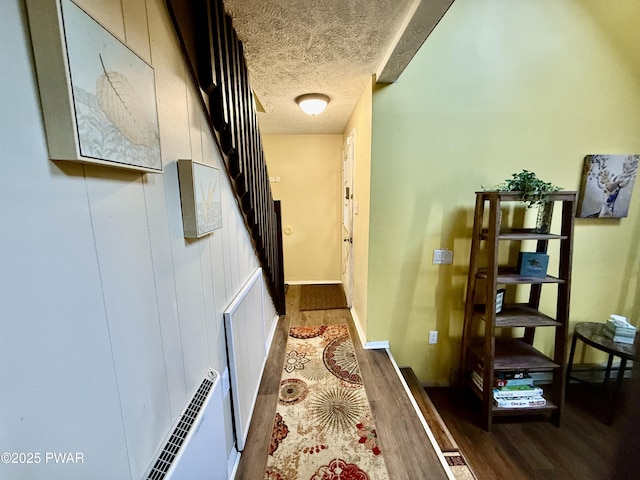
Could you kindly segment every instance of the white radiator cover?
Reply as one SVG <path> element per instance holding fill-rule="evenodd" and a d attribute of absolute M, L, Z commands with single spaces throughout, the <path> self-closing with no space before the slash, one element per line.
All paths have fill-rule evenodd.
<path fill-rule="evenodd" d="M 268 351 L 268 338 L 269 334 L 265 318 L 262 270 L 258 268 L 236 296 L 224 313 L 231 386 L 233 405 L 234 423 L 237 451 L 243 451 L 254 407 Z"/>
<path fill-rule="evenodd" d="M 150 470 L 145 477 L 148 480 L 228 480 L 222 387 L 219 374 L 210 368 L 206 373 L 201 383 L 182 413 L 175 426 L 170 433 Z"/>

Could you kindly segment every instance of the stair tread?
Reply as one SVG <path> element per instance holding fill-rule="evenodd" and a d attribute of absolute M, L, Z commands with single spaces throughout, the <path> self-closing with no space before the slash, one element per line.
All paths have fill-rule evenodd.
<path fill-rule="evenodd" d="M 420 409 L 440 448 L 444 452 L 459 451 L 459 448 L 432 402 L 413 371 L 410 367 L 402 367 L 400 369 Z"/>

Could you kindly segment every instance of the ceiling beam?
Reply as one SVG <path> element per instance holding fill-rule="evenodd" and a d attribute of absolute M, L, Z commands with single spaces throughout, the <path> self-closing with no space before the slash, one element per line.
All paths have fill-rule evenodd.
<path fill-rule="evenodd" d="M 404 26 L 392 47 L 382 63 L 380 68 L 376 75 L 376 83 L 392 83 L 396 81 L 419 49 L 450 7 L 454 0 L 418 0 L 410 12 Z"/>

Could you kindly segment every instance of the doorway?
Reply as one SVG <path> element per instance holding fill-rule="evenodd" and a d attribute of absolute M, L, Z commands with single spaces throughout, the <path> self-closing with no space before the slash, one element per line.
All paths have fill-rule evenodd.
<path fill-rule="evenodd" d="M 353 130 L 347 138 L 343 146 L 342 157 L 342 202 L 343 206 L 342 219 L 342 237 L 343 241 L 342 256 L 342 282 L 347 301 L 348 306 L 352 307 L 353 275 L 353 219 L 354 189 L 353 184 L 354 172 L 355 130 Z"/>

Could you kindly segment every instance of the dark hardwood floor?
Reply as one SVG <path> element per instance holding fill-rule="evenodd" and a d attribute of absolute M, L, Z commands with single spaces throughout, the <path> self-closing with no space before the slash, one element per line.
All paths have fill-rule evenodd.
<path fill-rule="evenodd" d="M 640 461 L 640 455 L 635 455 L 640 435 L 635 422 L 625 414 L 629 404 L 640 405 L 636 396 L 629 396 L 621 405 L 612 425 L 606 424 L 610 404 L 607 397 L 581 384 L 570 384 L 567 389 L 566 404 L 560 429 L 544 418 L 504 417 L 497 419 L 489 434 L 479 427 L 478 415 L 479 403 L 468 397 L 461 400 L 453 388 L 426 388 L 429 398 L 447 427 L 440 437 L 444 449 L 451 442 L 460 449 L 479 480 L 571 480 L 640 479 L 640 475 L 631 471 Z M 349 310 L 334 310 L 298 312 L 299 286 L 290 286 L 287 295 L 287 317 L 280 318 L 265 369 L 246 445 L 241 458 L 235 479 L 258 480 L 263 479 L 268 455 L 268 448 L 277 402 L 277 397 L 289 326 L 347 323 L 353 340 L 368 398 L 371 404 L 385 461 L 392 479 L 422 480 L 447 478 L 436 454 L 420 423 L 389 359 L 383 350 L 362 350 Z M 632 425 L 635 429 L 627 440 L 631 453 L 618 462 L 620 430 Z M 613 465 L 617 465 L 618 475 L 612 478 Z"/>
<path fill-rule="evenodd" d="M 287 294 L 287 316 L 280 319 L 265 368 L 247 440 L 235 479 L 256 480 L 263 479 L 267 461 L 268 449 L 277 402 L 278 392 L 289 326 L 346 323 L 352 337 L 366 392 L 373 412 L 382 451 L 391 480 L 415 480 L 448 479 L 444 469 L 421 424 L 390 360 L 384 350 L 364 350 L 360 343 L 349 311 L 345 309 L 299 312 L 298 307 L 300 286 L 289 286 Z"/>
<path fill-rule="evenodd" d="M 606 424 L 609 405 L 608 398 L 600 392 L 581 384 L 570 384 L 567 389 L 566 404 L 560 428 L 553 426 L 549 419 L 520 417 L 514 418 L 502 417 L 495 422 L 489 434 L 479 427 L 479 402 L 467 397 L 461 400 L 456 389 L 440 388 L 427 388 L 426 391 L 479 480 L 507 479 L 530 480 L 598 480 L 611 479 L 619 444 L 620 430 L 629 419 L 624 413 L 624 406 L 620 406 L 621 413 L 615 417 L 612 426 Z M 628 473 L 616 478 L 638 479 L 637 474 Z M 640 438 L 634 438 L 632 442 L 636 445 Z"/>

